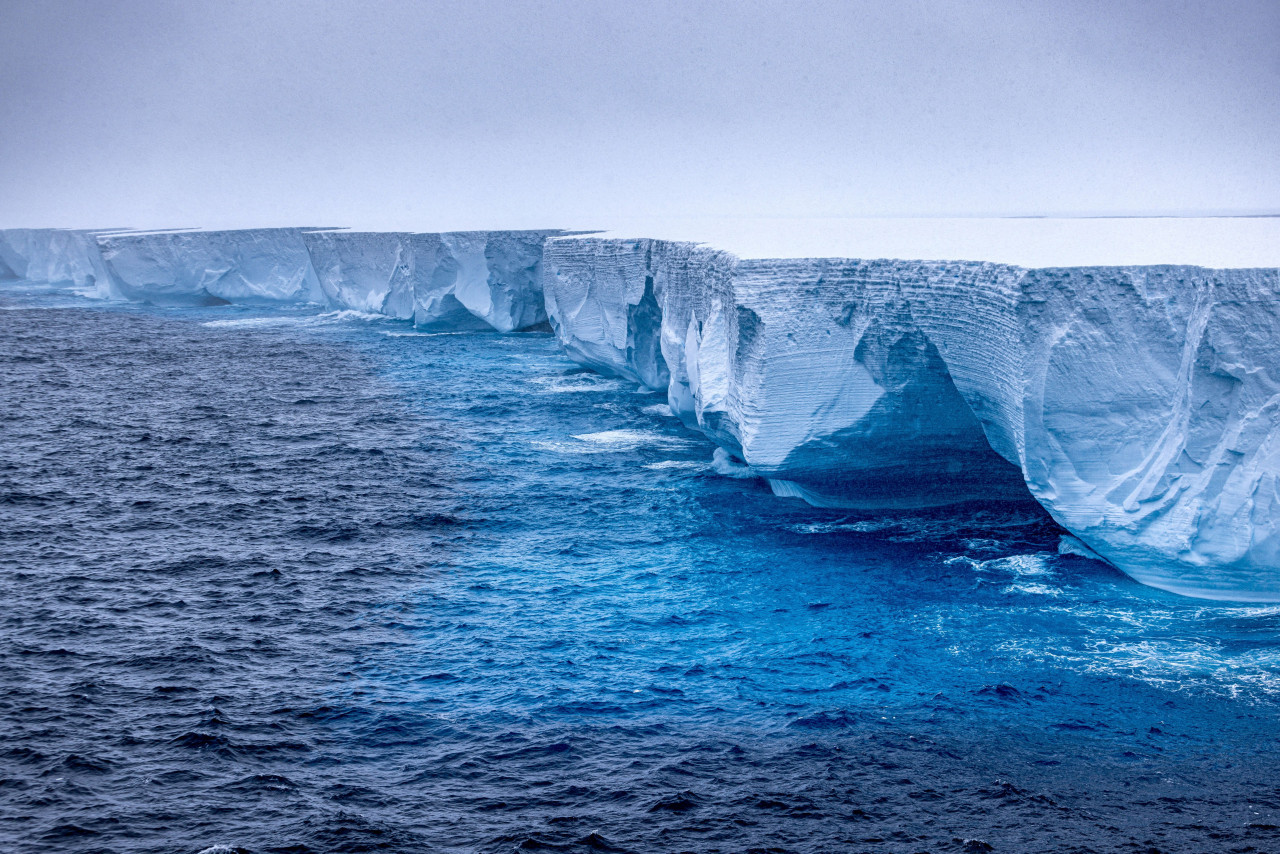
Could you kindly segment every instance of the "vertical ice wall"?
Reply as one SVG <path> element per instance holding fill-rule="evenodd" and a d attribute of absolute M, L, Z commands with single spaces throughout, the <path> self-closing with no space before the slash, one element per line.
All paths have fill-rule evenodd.
<path fill-rule="evenodd" d="M 0 279 L 19 279 L 46 284 L 69 284 L 85 296 L 104 298 L 116 296 L 111 277 L 103 262 L 95 240 L 94 232 L 58 229 L 0 229 Z"/>
<path fill-rule="evenodd" d="M 1028 269 L 988 263 L 825 260 L 747 261 L 688 244 L 572 237 L 548 242 L 543 282 L 553 327 L 568 352 L 584 364 L 666 390 L 674 410 L 772 481 L 776 492 L 831 506 L 895 506 L 1030 494 L 1090 547 L 1142 582 L 1196 596 L 1280 600 L 1280 271 L 1181 267 Z M 660 364 L 648 356 L 655 329 L 662 346 Z"/>
<path fill-rule="evenodd" d="M 927 274 L 920 264 L 826 260 L 744 261 L 706 247 L 677 243 L 566 238 L 549 241 L 545 259 L 544 289 L 552 324 L 566 350 L 584 364 L 667 391 L 672 410 L 771 480 L 776 491 L 828 506 L 915 506 L 950 503 L 973 498 L 1026 497 L 1018 471 L 991 449 L 972 411 L 957 391 L 938 352 L 913 321 L 899 281 Z"/>
<path fill-rule="evenodd" d="M 102 256 L 124 298 L 163 303 L 255 302 L 270 303 L 319 302 L 324 299 L 299 228 L 274 228 L 227 231 L 202 231 L 159 233 L 127 233 L 99 237 Z"/>
<path fill-rule="evenodd" d="M 506 231 L 434 233 L 377 233 L 288 228 L 103 234 L 18 229 L 0 234 L 0 276 L 52 282 L 71 281 L 83 288 L 98 288 L 93 294 L 165 304 L 261 303 L 274 304 L 308 303 L 385 315 L 429 328 L 519 330 L 546 322 L 540 277 L 542 246 L 550 231 Z"/>
<path fill-rule="evenodd" d="M 1056 519 L 1099 553 L 1143 582 L 1192 595 L 1280 600 L 1280 270 L 1216 270 L 1193 267 L 1072 268 L 1027 270 L 986 265 L 978 269 L 953 269 L 952 274 L 913 288 L 916 319 L 942 352 L 959 389 L 982 420 L 992 446 L 1021 468 L 1029 488 Z"/>
<path fill-rule="evenodd" d="M 308 231 L 301 234 L 326 305 L 411 320 L 414 310 L 414 289 L 420 266 L 419 253 L 412 234 L 335 231 Z"/>
<path fill-rule="evenodd" d="M 541 284 L 541 268 L 544 244 L 547 237 L 558 232 L 538 231 L 445 232 L 439 235 L 442 257 L 435 278 L 416 293 L 415 324 L 422 326 L 437 323 L 448 316 L 439 307 L 455 301 L 469 313 L 500 332 L 509 332 L 544 324 L 547 319 Z"/>
<path fill-rule="evenodd" d="M 505 332 L 532 327 L 546 321 L 540 278 L 542 245 L 549 231 L 519 231 L 416 233 L 313 231 L 302 234 L 328 305 L 413 320 L 418 327 L 450 329 L 494 329 Z"/>

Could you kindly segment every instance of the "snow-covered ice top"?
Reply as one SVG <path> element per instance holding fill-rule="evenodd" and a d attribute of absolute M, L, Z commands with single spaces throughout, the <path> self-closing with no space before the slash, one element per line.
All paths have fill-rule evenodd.
<path fill-rule="evenodd" d="M 1221 268 L 1280 267 L 1280 217 L 1228 217 L 969 218 L 621 217 L 608 222 L 592 222 L 597 237 L 623 239 L 654 239 L 705 244 L 746 259 L 853 258 L 960 260 L 983 261 L 1030 267 L 1105 266 L 1179 264 Z"/>

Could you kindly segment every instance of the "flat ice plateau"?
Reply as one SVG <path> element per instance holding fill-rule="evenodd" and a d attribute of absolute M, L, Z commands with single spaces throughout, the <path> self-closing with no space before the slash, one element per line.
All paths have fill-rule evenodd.
<path fill-rule="evenodd" d="M 41 230 L 0 231 L 0 278 L 67 284 L 90 296 L 166 302 L 310 303 L 400 318 L 430 329 L 528 329 L 549 321 L 566 353 L 584 366 L 667 393 L 671 412 L 718 444 L 717 467 L 766 477 L 777 494 L 837 508 L 904 508 L 1031 495 L 1087 548 L 1144 583 L 1187 595 L 1280 602 L 1280 219 L 1182 220 L 930 220 L 789 222 L 759 220 L 706 229 L 721 249 L 682 238 L 697 222 L 623 224 L 597 235 L 542 230 L 426 233 L 280 229 L 210 232 L 101 233 Z M 859 253 L 969 258 L 963 261 L 866 260 L 812 255 Z"/>

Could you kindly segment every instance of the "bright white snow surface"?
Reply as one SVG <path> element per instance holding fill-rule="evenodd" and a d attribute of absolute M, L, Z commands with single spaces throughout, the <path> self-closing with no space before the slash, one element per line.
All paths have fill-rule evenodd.
<path fill-rule="evenodd" d="M 748 259 L 815 258 L 821 257 L 972 260 L 1018 265 L 1027 267 L 1180 264 L 1223 268 L 1280 266 L 1280 216 L 1264 217 L 937 218 L 655 217 L 617 217 L 611 221 L 587 223 L 600 238 L 644 238 L 703 243 Z"/>
<path fill-rule="evenodd" d="M 312 303 L 385 315 L 434 329 L 523 329 L 548 320 L 570 357 L 601 372 L 667 392 L 671 412 L 721 446 L 714 469 L 767 477 L 775 493 L 823 506 L 860 508 L 910 507 L 1032 495 L 1088 549 L 1145 583 L 1197 597 L 1280 600 L 1280 218 L 1126 220 L 736 220 L 622 223 L 616 231 L 587 235 L 548 231 L 362 232 L 292 228 L 136 233 L 24 229 L 0 231 L 0 278 L 69 284 L 89 296 L 168 302 Z M 620 237 L 630 228 L 710 240 L 731 251 L 692 241 Z M 851 260 L 844 255 L 987 259 L 968 261 Z M 1167 261 L 1207 266 L 1134 266 Z"/>

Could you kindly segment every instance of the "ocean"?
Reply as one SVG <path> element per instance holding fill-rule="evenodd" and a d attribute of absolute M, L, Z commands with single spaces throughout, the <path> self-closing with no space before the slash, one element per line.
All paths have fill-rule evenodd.
<path fill-rule="evenodd" d="M 823 510 L 774 496 L 763 481 L 717 474 L 712 444 L 671 417 L 664 397 L 581 369 L 561 354 L 551 334 L 439 334 L 352 312 L 234 306 L 166 309 L 91 302 L 57 292 L 8 288 L 0 294 L 0 844 L 5 852 L 593 852 L 1280 852 L 1280 607 L 1196 601 L 1140 586 L 1105 564 L 1058 552 L 1062 530 L 1032 502 L 874 513 Z"/>

